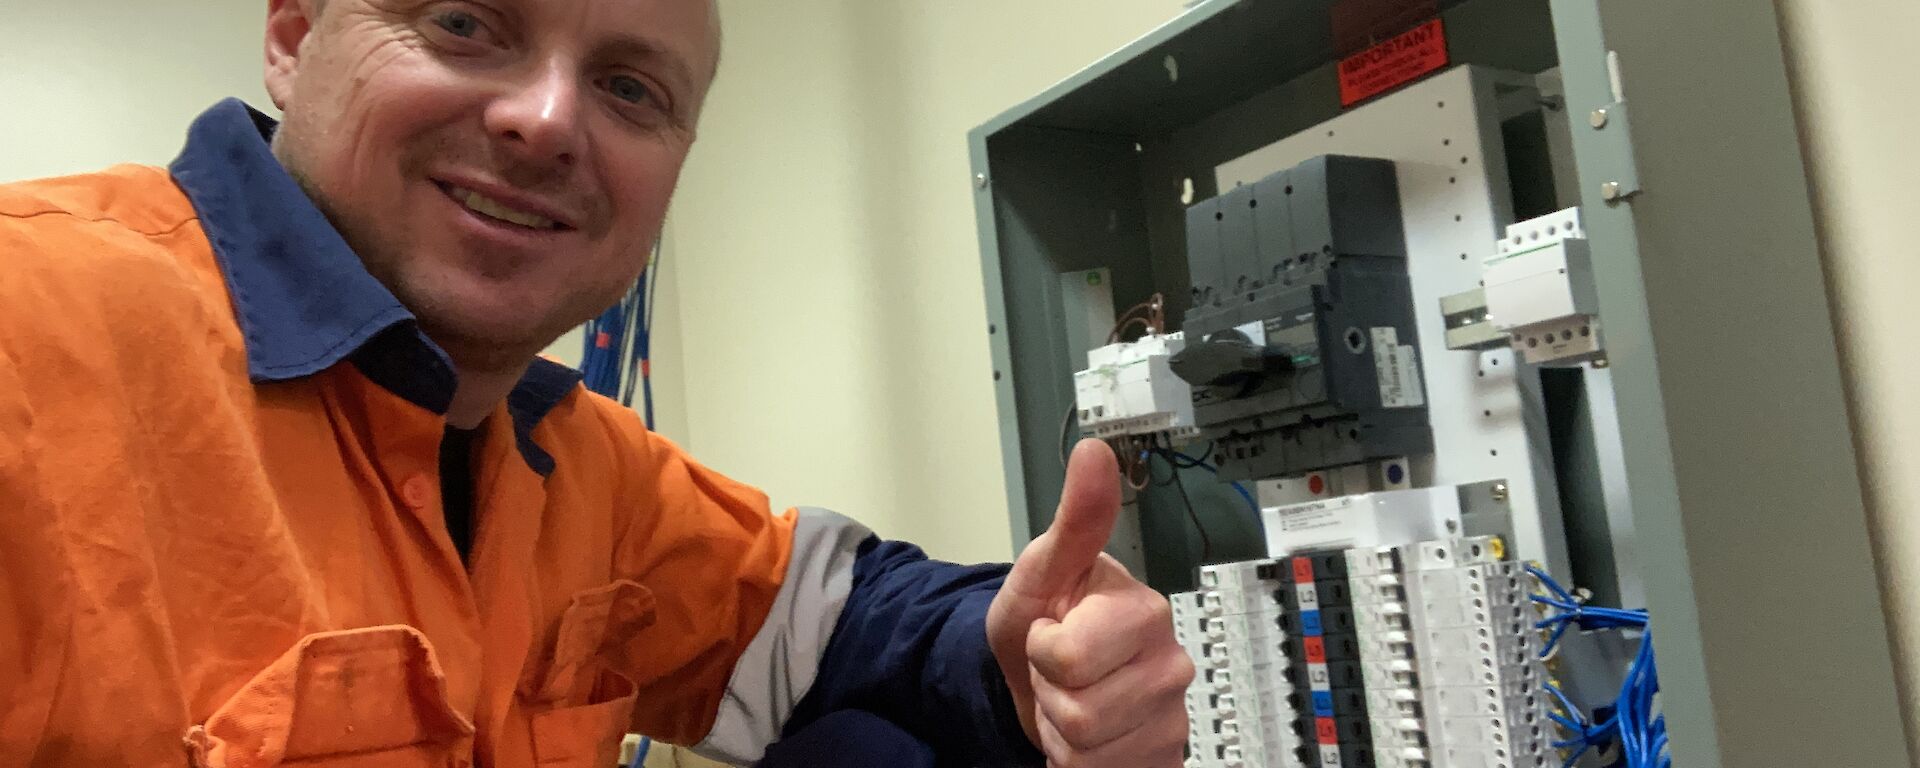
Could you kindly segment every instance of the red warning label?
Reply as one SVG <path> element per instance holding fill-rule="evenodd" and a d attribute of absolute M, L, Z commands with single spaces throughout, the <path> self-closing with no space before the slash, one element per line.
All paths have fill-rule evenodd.
<path fill-rule="evenodd" d="M 1341 105 L 1347 107 L 1409 82 L 1446 66 L 1448 62 L 1447 48 L 1441 19 L 1435 18 L 1417 27 L 1341 61 L 1338 67 Z"/>

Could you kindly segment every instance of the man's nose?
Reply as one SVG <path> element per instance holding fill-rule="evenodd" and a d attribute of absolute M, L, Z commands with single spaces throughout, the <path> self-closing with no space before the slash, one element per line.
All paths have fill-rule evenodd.
<path fill-rule="evenodd" d="M 487 107 L 484 119 L 487 129 L 515 159 L 530 163 L 571 166 L 582 149 L 582 95 L 579 80 L 569 66 L 557 61 L 549 61 L 516 81 Z"/>

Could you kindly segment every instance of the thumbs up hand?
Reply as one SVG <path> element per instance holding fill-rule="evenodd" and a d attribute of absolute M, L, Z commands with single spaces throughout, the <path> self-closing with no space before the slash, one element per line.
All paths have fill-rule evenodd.
<path fill-rule="evenodd" d="M 1195 668 L 1175 639 L 1169 604 L 1160 594 L 1131 577 L 1123 566 L 1102 552 L 1120 509 L 1120 479 L 1113 451 L 1099 440 L 1083 440 L 1072 453 L 1058 513 L 1049 530 L 1033 540 L 1015 563 L 987 616 L 987 636 L 1014 698 L 1023 727 L 1054 768 L 1179 767 L 1189 728 L 1183 698 Z"/>

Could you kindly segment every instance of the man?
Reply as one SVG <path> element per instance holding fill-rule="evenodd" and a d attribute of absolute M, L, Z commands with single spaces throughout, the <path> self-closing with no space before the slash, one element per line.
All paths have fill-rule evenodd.
<path fill-rule="evenodd" d="M 635 276 L 660 227 L 718 61 L 718 21 L 708 0 L 271 0 L 266 32 L 266 82 L 282 124 L 229 100 L 200 116 L 170 169 L 122 166 L 98 174 L 0 187 L 0 663 L 0 765 L 610 765 L 620 734 L 635 730 L 737 762 L 938 764 L 1177 765 L 1187 729 L 1180 701 L 1193 669 L 1172 638 L 1165 601 L 1100 553 L 1118 507 L 1115 459 L 1099 442 L 1076 448 L 1057 522 L 1008 567 L 939 564 L 828 512 L 771 512 L 763 495 L 705 469 L 535 352 L 614 301 Z"/>

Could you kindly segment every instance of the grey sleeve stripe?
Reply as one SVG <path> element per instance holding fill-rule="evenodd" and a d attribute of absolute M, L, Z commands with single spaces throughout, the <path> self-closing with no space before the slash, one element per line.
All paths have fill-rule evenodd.
<path fill-rule="evenodd" d="M 872 534 L 871 530 L 848 518 L 826 510 L 800 508 L 791 559 L 784 582 L 764 623 L 736 663 L 714 724 L 706 739 L 692 749 L 699 755 L 726 763 L 744 765 L 758 761 L 768 746 L 778 739 L 794 708 L 814 682 L 820 661 L 850 594 L 857 547 Z"/>

